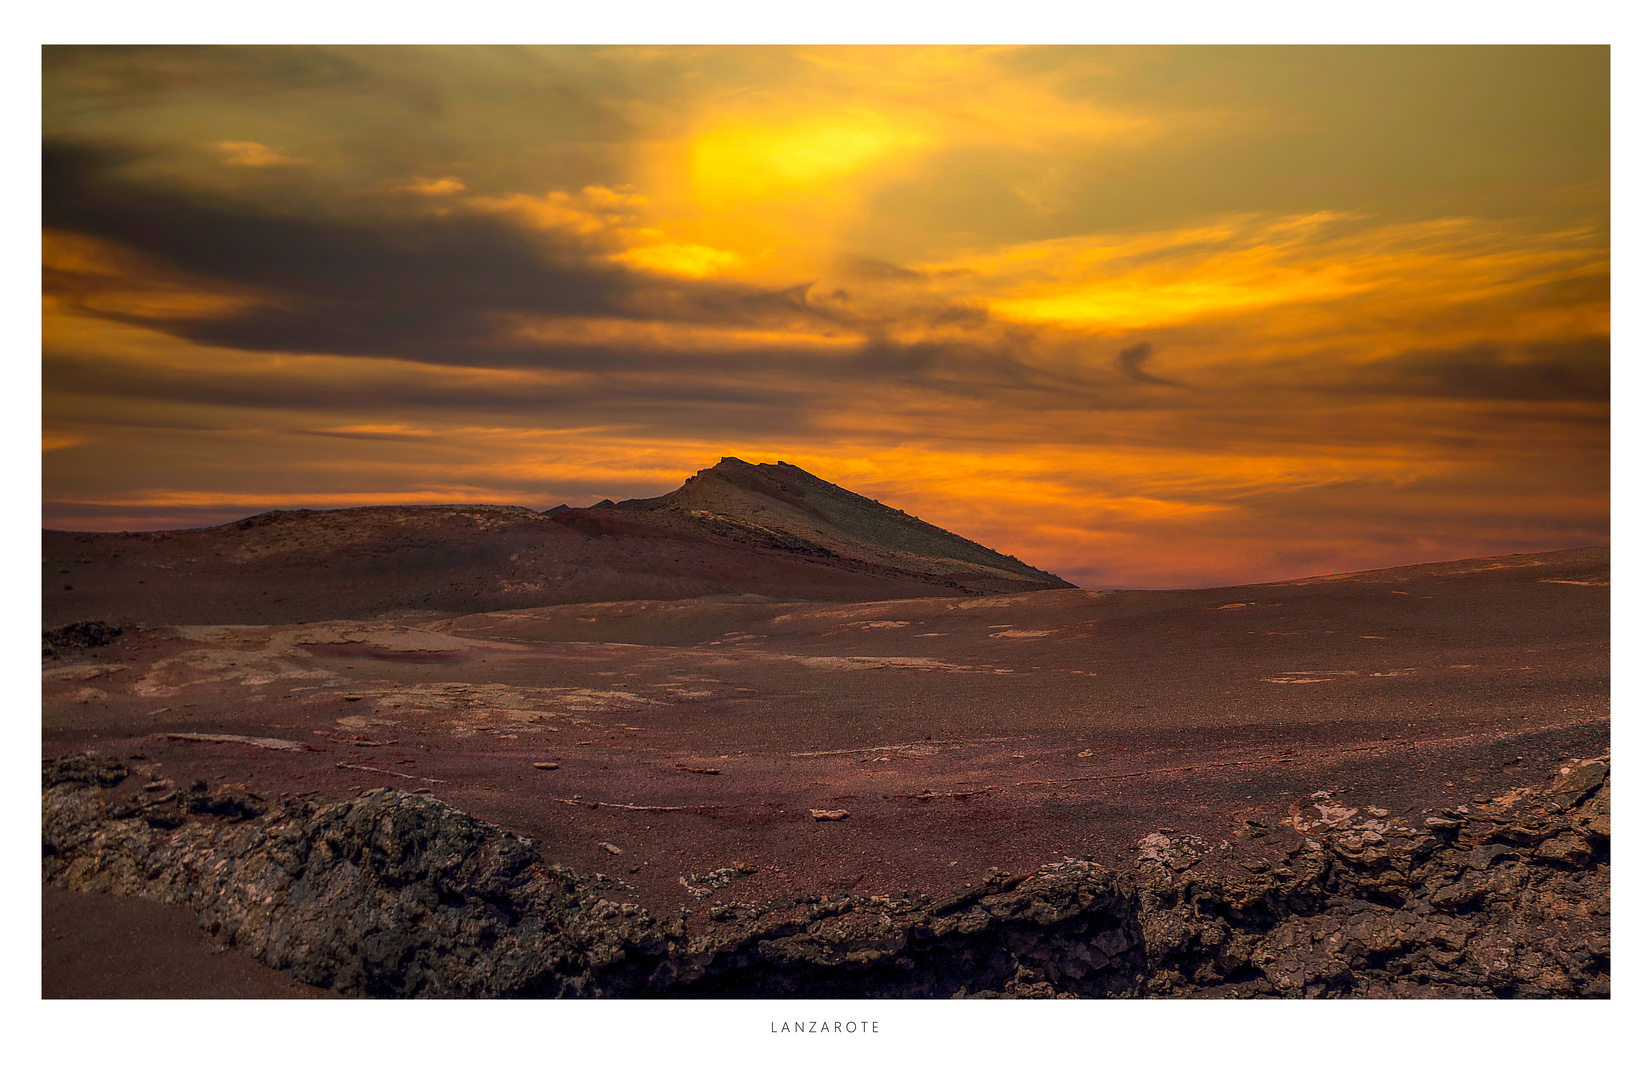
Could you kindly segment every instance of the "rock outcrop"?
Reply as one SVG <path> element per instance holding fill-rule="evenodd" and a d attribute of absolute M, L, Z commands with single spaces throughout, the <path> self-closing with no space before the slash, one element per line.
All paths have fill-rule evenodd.
<path fill-rule="evenodd" d="M 80 650 L 100 647 L 111 643 L 123 633 L 122 627 L 96 620 L 72 623 L 42 632 L 43 657 L 50 658 Z"/>
<path fill-rule="evenodd" d="M 1017 875 L 1000 872 L 952 896 L 812 896 L 712 907 L 712 931 L 690 935 L 681 916 L 664 919 L 611 897 L 619 883 L 540 860 L 535 844 L 423 795 L 380 789 L 343 803 L 272 802 L 242 789 L 145 785 L 145 792 L 121 800 L 110 792 L 127 774 L 114 758 L 83 756 L 48 761 L 43 770 L 43 865 L 46 884 L 187 904 L 216 939 L 307 982 L 360 996 L 1033 997 L 1598 997 L 1609 996 L 1609 759 L 1574 760 L 1543 787 L 1513 790 L 1494 800 L 1409 815 L 1342 805 L 1324 791 L 1297 802 L 1283 821 L 1237 820 L 1231 840 L 1156 833 L 1145 838 L 1130 872 L 1070 859 Z"/>

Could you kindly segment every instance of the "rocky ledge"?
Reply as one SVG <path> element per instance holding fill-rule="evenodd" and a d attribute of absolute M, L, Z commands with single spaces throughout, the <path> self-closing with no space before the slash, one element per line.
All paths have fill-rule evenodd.
<path fill-rule="evenodd" d="M 1609 995 L 1610 759 L 1573 760 L 1541 787 L 1512 790 L 1493 800 L 1410 814 L 1342 805 L 1325 791 L 1298 801 L 1282 821 L 1237 819 L 1231 839 L 1155 833 L 1140 841 L 1137 865 L 1126 872 L 1071 859 L 1017 875 L 997 872 L 953 896 L 812 896 L 712 908 L 713 931 L 690 934 L 682 916 L 660 918 L 608 894 L 625 895 L 610 879 L 543 862 L 534 844 L 425 795 L 380 789 L 340 804 L 270 800 L 241 788 L 174 787 L 158 779 L 127 800 L 110 792 L 128 773 L 115 758 L 86 755 L 47 761 L 43 770 L 43 876 L 47 885 L 187 904 L 214 938 L 304 982 L 371 997 L 1605 997 Z"/>

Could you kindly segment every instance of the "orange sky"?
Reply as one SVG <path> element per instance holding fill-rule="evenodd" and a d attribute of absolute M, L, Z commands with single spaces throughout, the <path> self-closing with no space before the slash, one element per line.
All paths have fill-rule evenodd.
<path fill-rule="evenodd" d="M 1596 47 L 809 48 L 332 48 L 46 49 L 44 71 L 44 523 L 48 528 L 136 529 L 214 524 L 273 508 L 393 502 L 491 502 L 543 507 L 660 494 L 724 455 L 791 463 L 1088 586 L 1174 587 L 1272 579 L 1608 540 L 1608 51 Z"/>

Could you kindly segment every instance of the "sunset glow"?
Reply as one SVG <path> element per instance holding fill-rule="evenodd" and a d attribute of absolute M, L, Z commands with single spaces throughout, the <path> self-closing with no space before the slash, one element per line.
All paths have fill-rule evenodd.
<path fill-rule="evenodd" d="M 44 53 L 44 525 L 61 529 L 128 530 L 212 525 L 275 508 L 474 502 L 546 507 L 661 494 L 724 456 L 787 462 L 1087 586 L 1165 587 L 1275 580 L 1391 565 L 1608 542 L 1609 332 L 1608 50 L 1591 47 L 804 48 L 46 48 Z"/>

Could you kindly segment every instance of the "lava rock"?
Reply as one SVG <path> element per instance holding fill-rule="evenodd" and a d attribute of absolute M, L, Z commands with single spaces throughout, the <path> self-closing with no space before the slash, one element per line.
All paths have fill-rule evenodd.
<path fill-rule="evenodd" d="M 105 646 L 122 635 L 122 627 L 95 620 L 71 623 L 55 629 L 46 630 L 42 633 L 43 655 L 48 658 L 62 651 L 72 651 Z"/>
<path fill-rule="evenodd" d="M 309 983 L 373 997 L 1283 997 L 1310 998 L 1606 997 L 1610 995 L 1609 762 L 1574 762 L 1545 789 L 1517 789 L 1481 809 L 1400 814 L 1340 806 L 1324 791 L 1298 802 L 1280 825 L 1242 831 L 1231 859 L 1249 869 L 1289 855 L 1272 873 L 1241 873 L 1206 857 L 1214 845 L 1199 837 L 1155 833 L 1143 839 L 1137 866 L 1124 872 L 1072 858 L 1019 874 L 993 869 L 979 885 L 945 899 L 847 895 L 714 905 L 710 929 L 690 938 L 684 915 L 666 920 L 601 894 L 624 885 L 541 861 L 535 844 L 424 795 L 379 789 L 340 803 L 272 802 L 248 791 L 193 786 L 153 801 L 119 800 L 108 790 L 126 774 L 116 759 L 81 756 L 43 763 L 42 844 L 45 883 L 188 905 L 216 939 Z M 680 879 L 696 898 L 708 898 L 751 869 L 741 864 Z M 1557 808 L 1554 793 L 1569 786 L 1581 798 Z"/>

